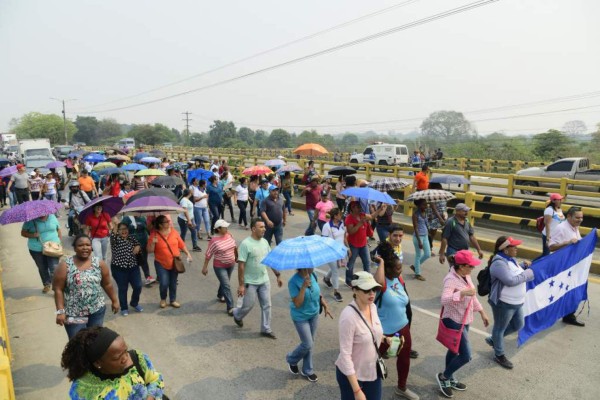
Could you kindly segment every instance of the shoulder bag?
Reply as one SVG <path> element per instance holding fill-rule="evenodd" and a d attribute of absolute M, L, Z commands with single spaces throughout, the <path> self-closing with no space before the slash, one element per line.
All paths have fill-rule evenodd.
<path fill-rule="evenodd" d="M 440 317 L 438 327 L 438 331 L 436 339 L 453 353 L 458 354 L 461 339 L 465 324 L 469 309 L 474 301 L 474 295 L 466 308 L 461 327 L 459 330 L 454 329 L 446 327 L 443 322 L 442 317 L 444 308 L 443 306 L 440 313 Z"/>
<path fill-rule="evenodd" d="M 50 241 L 42 242 L 38 232 L 37 225 L 34 220 L 35 233 L 38 233 L 38 239 L 42 245 L 42 254 L 49 257 L 58 258 L 62 257 L 64 253 L 63 248 L 61 243 L 57 243 Z"/>
<path fill-rule="evenodd" d="M 377 375 L 383 380 L 387 379 L 388 373 L 387 368 L 384 361 L 379 353 L 379 349 L 376 342 L 373 332 L 371 328 L 367 322 L 357 308 L 352 305 L 349 307 L 353 308 L 363 321 L 372 335 L 373 344 L 374 344 L 377 356 L 376 369 L 377 367 Z"/>
<path fill-rule="evenodd" d="M 180 256 L 174 256 L 174 254 L 168 242 L 164 236 L 157 231 L 156 232 L 163 240 L 167 246 L 167 247 L 173 258 L 173 268 L 175 268 L 178 273 L 182 273 L 186 272 L 184 263 Z"/>

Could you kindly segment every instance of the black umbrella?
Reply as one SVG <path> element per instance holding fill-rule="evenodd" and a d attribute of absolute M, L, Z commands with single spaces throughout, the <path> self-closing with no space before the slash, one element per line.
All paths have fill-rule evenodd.
<path fill-rule="evenodd" d="M 166 197 L 177 202 L 178 202 L 178 199 L 172 191 L 167 189 L 161 188 L 150 188 L 148 189 L 143 189 L 139 191 L 127 199 L 127 204 L 137 199 L 150 196 L 161 196 Z"/>
<path fill-rule="evenodd" d="M 157 187 L 168 187 L 173 188 L 177 186 L 178 185 L 182 185 L 184 184 L 183 180 L 179 177 L 175 176 L 161 176 L 156 178 L 150 182 L 150 185 Z"/>
<path fill-rule="evenodd" d="M 150 154 L 157 157 L 161 157 L 161 158 L 166 156 L 166 155 L 163 151 L 156 149 L 149 151 Z"/>
<path fill-rule="evenodd" d="M 206 156 L 195 156 L 191 158 L 191 161 L 198 161 L 202 162 L 207 163 L 211 162 L 209 158 Z"/>
<path fill-rule="evenodd" d="M 356 174 L 357 170 L 352 167 L 346 166 L 338 166 L 329 170 L 328 173 L 329 175 L 340 176 L 344 176 Z"/>

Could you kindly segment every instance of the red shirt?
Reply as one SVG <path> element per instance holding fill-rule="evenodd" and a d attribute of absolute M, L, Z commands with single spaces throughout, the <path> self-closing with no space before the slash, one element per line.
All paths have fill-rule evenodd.
<path fill-rule="evenodd" d="M 90 234 L 92 238 L 102 238 L 107 237 L 109 233 L 108 224 L 111 218 L 109 214 L 103 211 L 98 218 L 93 213 L 87 216 L 85 220 L 85 225 L 90 227 Z"/>
<path fill-rule="evenodd" d="M 366 224 L 369 222 L 364 222 L 358 230 L 358 231 L 353 234 L 347 234 L 348 242 L 351 246 L 359 248 L 365 247 L 367 244 L 367 229 Z M 356 219 L 352 214 L 348 214 L 344 222 L 347 228 L 351 225 L 361 224 L 360 220 Z M 359 216 L 365 216 L 362 212 Z"/>
<path fill-rule="evenodd" d="M 121 186 L 119 181 L 117 180 L 111 184 L 110 193 L 110 195 L 113 197 L 119 197 L 119 194 L 121 190 Z"/>
<path fill-rule="evenodd" d="M 305 195 L 306 197 L 306 210 L 314 210 L 316 205 L 320 200 L 321 196 L 322 187 L 321 185 L 317 185 L 317 186 L 313 188 L 312 186 L 308 185 L 311 189 L 310 191 L 306 191 Z"/>

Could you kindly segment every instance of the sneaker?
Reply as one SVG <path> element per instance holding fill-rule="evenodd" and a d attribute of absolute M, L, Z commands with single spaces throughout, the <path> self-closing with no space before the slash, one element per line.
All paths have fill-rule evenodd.
<path fill-rule="evenodd" d="M 331 280 L 325 276 L 324 278 L 323 276 L 323 281 L 327 287 L 331 288 L 332 286 Z"/>
<path fill-rule="evenodd" d="M 414 265 L 410 265 L 410 269 L 414 272 L 415 272 L 415 268 Z"/>
<path fill-rule="evenodd" d="M 338 302 L 342 302 L 342 296 L 339 292 L 335 292 L 333 296 L 335 301 Z"/>
<path fill-rule="evenodd" d="M 410 353 L 410 358 L 413 359 L 417 359 L 419 355 L 419 353 L 415 350 L 411 350 Z"/>
<path fill-rule="evenodd" d="M 227 313 L 229 316 L 233 316 L 233 308 L 231 308 L 227 310 Z"/>
<path fill-rule="evenodd" d="M 42 293 L 48 293 L 51 289 L 51 285 L 44 285 L 43 290 L 42 288 Z"/>
<path fill-rule="evenodd" d="M 288 368 L 291 373 L 295 375 L 298 375 L 299 373 L 299 369 L 297 365 L 293 365 L 289 363 L 288 364 Z"/>
<path fill-rule="evenodd" d="M 426 281 L 425 277 L 421 275 L 415 275 L 415 279 L 421 281 Z"/>
<path fill-rule="evenodd" d="M 494 356 L 494 361 L 498 363 L 501 366 L 506 369 L 513 369 L 513 364 L 507 359 L 505 355 L 500 355 L 502 356 Z"/>
<path fill-rule="evenodd" d="M 161 309 L 162 308 L 165 308 L 166 306 L 167 305 L 165 300 L 161 300 L 159 305 Z"/>
<path fill-rule="evenodd" d="M 174 301 L 169 304 L 174 308 L 179 308 L 181 307 L 180 303 L 176 302 L 178 301 Z"/>
<path fill-rule="evenodd" d="M 129 314 L 128 310 L 122 310 L 121 313 L 122 316 L 128 316 Z"/>
<path fill-rule="evenodd" d="M 142 307 L 139 305 L 135 306 L 132 306 L 136 312 L 143 312 L 143 307 Z"/>
<path fill-rule="evenodd" d="M 156 279 L 151 276 L 148 276 L 145 281 L 145 285 L 149 286 L 150 285 L 155 282 L 156 282 Z"/>
<path fill-rule="evenodd" d="M 272 332 L 261 332 L 261 336 L 266 337 L 272 339 L 277 339 L 276 335 Z"/>
<path fill-rule="evenodd" d="M 464 391 L 467 389 L 467 385 L 463 383 L 462 383 L 455 379 L 451 379 L 450 381 L 452 389 L 460 391 Z"/>
<path fill-rule="evenodd" d="M 314 374 L 307 375 L 302 372 L 299 373 L 309 381 L 312 382 L 317 382 L 318 380 L 318 379 L 317 375 L 313 373 Z"/>
<path fill-rule="evenodd" d="M 399 397 L 411 400 L 419 400 L 420 398 L 418 395 L 407 388 L 404 390 L 399 389 L 401 388 L 395 387 L 394 394 Z"/>
<path fill-rule="evenodd" d="M 195 246 L 194 248 L 193 246 L 193 251 L 197 252 L 201 252 L 202 250 L 199 246 Z"/>
<path fill-rule="evenodd" d="M 243 321 L 241 320 L 237 320 L 234 315 L 233 318 L 233 319 L 236 325 L 241 328 L 242 326 L 243 328 Z"/>
<path fill-rule="evenodd" d="M 223 303 L 227 302 L 226 301 L 225 297 L 223 296 L 217 296 L 218 302 Z"/>
<path fill-rule="evenodd" d="M 436 376 L 436 379 L 438 383 L 441 392 L 444 396 L 448 398 L 452 398 L 453 396 L 453 391 L 451 385 L 451 381 L 448 379 L 444 379 L 442 373 L 438 373 Z"/>
<path fill-rule="evenodd" d="M 491 336 L 485 338 L 485 342 L 491 347 L 493 347 L 493 341 Z"/>

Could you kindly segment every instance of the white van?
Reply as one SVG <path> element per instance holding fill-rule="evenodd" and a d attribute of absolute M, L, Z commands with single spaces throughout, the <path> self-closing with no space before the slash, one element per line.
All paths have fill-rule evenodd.
<path fill-rule="evenodd" d="M 135 140 L 132 138 L 124 138 L 119 141 L 117 145 L 119 146 L 117 147 L 124 149 L 131 150 L 135 148 Z"/>
<path fill-rule="evenodd" d="M 351 156 L 350 163 L 370 163 L 375 165 L 390 166 L 394 165 L 405 166 L 409 165 L 409 153 L 407 145 L 397 144 L 374 144 L 366 147 L 362 154 L 355 154 Z"/>

